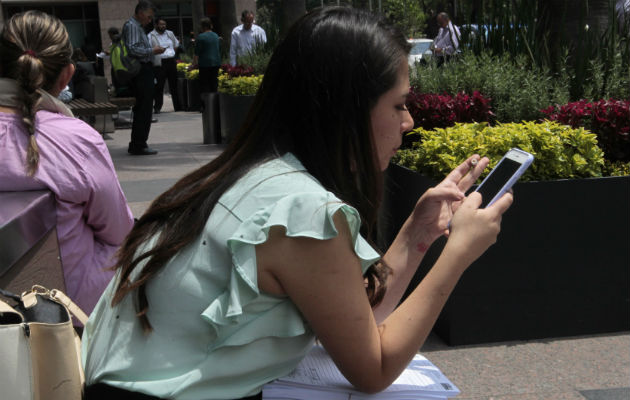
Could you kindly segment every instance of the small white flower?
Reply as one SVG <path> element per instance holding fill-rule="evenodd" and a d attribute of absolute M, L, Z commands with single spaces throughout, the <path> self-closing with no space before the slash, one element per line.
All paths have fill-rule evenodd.
<path fill-rule="evenodd" d="M 586 30 L 584 31 L 588 31 L 589 30 L 589 26 L 590 25 L 586 24 L 584 29 Z"/>

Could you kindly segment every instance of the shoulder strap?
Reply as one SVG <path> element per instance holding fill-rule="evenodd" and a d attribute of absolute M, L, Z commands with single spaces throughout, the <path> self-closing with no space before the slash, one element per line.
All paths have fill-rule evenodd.
<path fill-rule="evenodd" d="M 177 47 L 177 41 L 172 31 L 166 30 L 167 34 L 171 40 L 173 44 L 173 48 L 176 49 Z"/>
<path fill-rule="evenodd" d="M 73 315 L 84 325 L 87 323 L 88 317 L 69 297 L 62 292 L 56 289 L 52 289 L 50 293 L 51 297 L 59 302 L 65 306 L 71 313 Z"/>

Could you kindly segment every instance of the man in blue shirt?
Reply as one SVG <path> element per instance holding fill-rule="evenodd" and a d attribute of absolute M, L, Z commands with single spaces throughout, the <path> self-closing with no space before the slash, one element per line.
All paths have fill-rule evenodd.
<path fill-rule="evenodd" d="M 131 81 L 131 88 L 136 100 L 133 110 L 133 117 L 131 135 L 128 152 L 133 155 L 155 155 L 157 151 L 148 147 L 147 142 L 151 124 L 153 104 L 154 78 L 152 60 L 154 55 L 163 53 L 165 49 L 159 46 L 152 46 L 146 33 L 144 27 L 150 24 L 154 15 L 155 7 L 150 1 L 140 0 L 136 6 L 134 14 L 123 26 L 122 37 L 130 55 L 138 59 L 141 65 L 140 71 Z"/>

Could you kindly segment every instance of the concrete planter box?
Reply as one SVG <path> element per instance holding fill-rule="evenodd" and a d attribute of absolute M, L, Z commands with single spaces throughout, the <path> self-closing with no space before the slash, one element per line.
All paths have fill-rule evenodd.
<path fill-rule="evenodd" d="M 201 106 L 200 87 L 198 80 L 186 80 L 187 92 L 186 90 L 187 104 L 186 111 L 199 111 Z"/>
<path fill-rule="evenodd" d="M 182 77 L 178 77 L 177 80 L 177 95 L 179 99 L 179 102 L 182 108 L 182 110 L 188 111 L 188 90 L 187 79 L 186 79 Z"/>
<path fill-rule="evenodd" d="M 229 143 L 241 127 L 253 103 L 255 96 L 237 96 L 224 93 L 219 93 L 220 124 L 221 126 L 221 143 Z"/>
<path fill-rule="evenodd" d="M 630 330 L 630 177 L 597 178 L 517 183 L 514 188 L 515 201 L 503 218 L 502 229 L 497 242 L 465 272 L 435 324 L 434 331 L 450 345 L 456 345 L 604 333 Z M 386 174 L 386 185 L 379 241 L 384 247 L 389 244 L 422 193 L 436 183 L 413 171 L 391 164 Z M 429 250 L 408 288 L 408 293 L 420 282 L 437 259 L 446 241 L 442 237 Z"/>

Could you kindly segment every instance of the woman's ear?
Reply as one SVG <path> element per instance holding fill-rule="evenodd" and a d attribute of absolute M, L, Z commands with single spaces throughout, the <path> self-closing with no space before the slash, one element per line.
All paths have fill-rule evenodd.
<path fill-rule="evenodd" d="M 66 87 L 72 78 L 75 71 L 75 67 L 73 63 L 68 63 L 62 70 L 60 74 L 54 87 L 54 92 L 50 94 L 54 96 L 58 96 L 61 91 Z"/>

